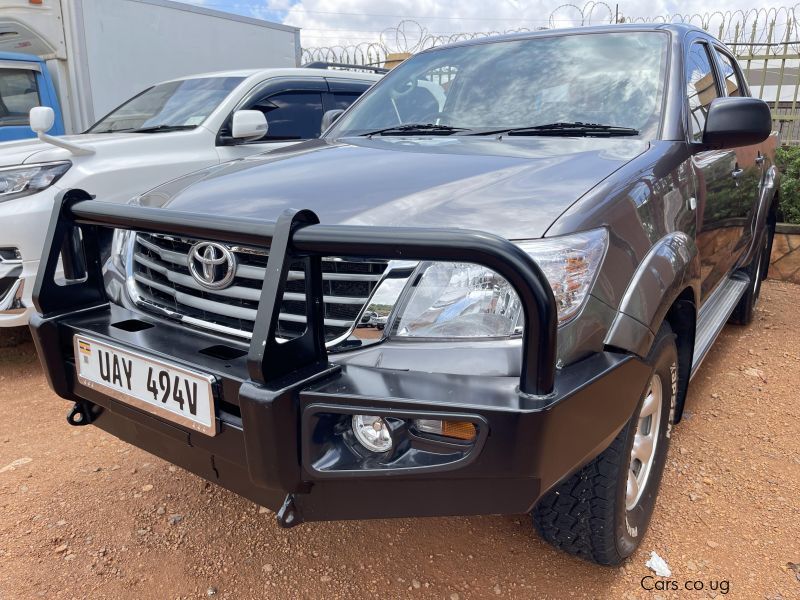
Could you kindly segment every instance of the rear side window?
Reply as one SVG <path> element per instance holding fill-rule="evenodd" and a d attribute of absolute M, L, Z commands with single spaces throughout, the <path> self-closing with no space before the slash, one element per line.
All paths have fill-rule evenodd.
<path fill-rule="evenodd" d="M 29 124 L 28 114 L 31 108 L 39 106 L 40 102 L 36 73 L 30 70 L 2 68 L 0 72 L 0 126 L 25 125 Z"/>
<path fill-rule="evenodd" d="M 722 74 L 724 79 L 727 96 L 742 96 L 747 95 L 740 73 L 734 64 L 733 59 L 723 52 L 716 51 L 719 58 L 722 69 Z"/>
<path fill-rule="evenodd" d="M 709 105 L 713 99 L 717 98 L 719 94 L 708 50 L 705 44 L 696 43 L 691 46 L 687 57 L 686 70 L 687 93 L 691 126 L 691 142 L 701 142 Z"/>

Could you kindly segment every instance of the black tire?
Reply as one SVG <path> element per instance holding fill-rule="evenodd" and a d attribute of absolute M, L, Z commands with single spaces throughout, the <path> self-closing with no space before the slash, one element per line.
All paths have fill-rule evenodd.
<path fill-rule="evenodd" d="M 632 417 L 605 451 L 569 478 L 555 487 L 542 498 L 532 513 L 535 528 L 544 539 L 558 548 L 587 560 L 604 565 L 618 565 L 633 553 L 639 545 L 649 525 L 666 460 L 678 392 L 678 356 L 675 336 L 666 322 L 658 333 L 648 360 L 653 369 L 653 373 Z M 629 509 L 627 502 L 628 473 L 632 462 L 632 449 L 642 407 L 656 376 L 662 393 L 655 447 L 649 473 L 639 494 Z"/>
<path fill-rule="evenodd" d="M 730 323 L 738 325 L 748 325 L 753 321 L 754 310 L 759 298 L 762 282 L 765 278 L 765 265 L 768 270 L 774 230 L 774 225 L 772 229 L 767 225 L 757 254 L 753 258 L 747 268 L 743 271 L 749 279 L 749 286 L 729 318 Z"/>

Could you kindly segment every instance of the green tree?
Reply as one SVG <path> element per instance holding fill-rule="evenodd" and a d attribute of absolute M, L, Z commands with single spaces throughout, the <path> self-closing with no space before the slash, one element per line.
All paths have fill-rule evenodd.
<path fill-rule="evenodd" d="M 782 147 L 776 151 L 776 162 L 781 172 L 780 195 L 780 211 L 782 215 L 782 221 L 789 223 L 800 224 L 800 147 Z"/>

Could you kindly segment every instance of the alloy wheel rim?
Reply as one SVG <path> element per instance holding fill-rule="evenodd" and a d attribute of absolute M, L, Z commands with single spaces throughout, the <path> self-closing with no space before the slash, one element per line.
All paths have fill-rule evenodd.
<path fill-rule="evenodd" d="M 630 456 L 626 489 L 626 509 L 630 511 L 637 506 L 647 485 L 654 461 L 657 447 L 663 397 L 663 388 L 659 374 L 653 374 L 640 411 Z"/>

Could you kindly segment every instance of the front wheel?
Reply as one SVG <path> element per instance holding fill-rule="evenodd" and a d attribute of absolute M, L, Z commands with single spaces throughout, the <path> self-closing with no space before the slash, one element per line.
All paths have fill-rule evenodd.
<path fill-rule="evenodd" d="M 675 336 L 666 322 L 659 331 L 648 359 L 652 373 L 635 413 L 606 450 L 542 498 L 533 511 L 534 525 L 544 539 L 560 549 L 600 564 L 617 565 L 633 553 L 639 545 L 650 522 L 666 459 L 677 398 L 678 358 Z"/>

